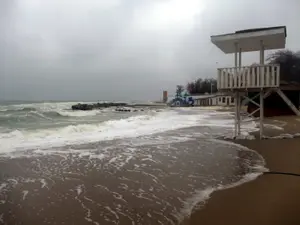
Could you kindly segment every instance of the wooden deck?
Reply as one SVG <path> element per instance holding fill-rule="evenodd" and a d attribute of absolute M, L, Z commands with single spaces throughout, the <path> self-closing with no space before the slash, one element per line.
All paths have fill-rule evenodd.
<path fill-rule="evenodd" d="M 280 85 L 280 65 L 254 65 L 252 66 L 235 67 L 225 68 L 219 68 L 218 71 L 218 81 L 217 79 L 218 90 L 222 92 L 230 91 L 238 89 L 239 90 L 257 89 L 257 90 L 265 88 L 278 88 Z"/>

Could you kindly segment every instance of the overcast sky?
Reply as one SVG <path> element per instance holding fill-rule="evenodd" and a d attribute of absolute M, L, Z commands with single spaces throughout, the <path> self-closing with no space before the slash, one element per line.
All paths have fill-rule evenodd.
<path fill-rule="evenodd" d="M 233 66 L 233 56 L 224 54 L 210 42 L 210 35 L 234 32 L 235 30 L 269 26 L 287 25 L 287 48 L 298 51 L 300 47 L 300 0 L 180 0 L 0 0 L 0 99 L 20 100 L 157 100 L 161 97 L 163 89 L 173 93 L 177 84 L 185 84 L 189 81 L 199 77 L 216 77 L 216 67 Z M 259 53 L 243 55 L 243 64 L 257 62 Z"/>

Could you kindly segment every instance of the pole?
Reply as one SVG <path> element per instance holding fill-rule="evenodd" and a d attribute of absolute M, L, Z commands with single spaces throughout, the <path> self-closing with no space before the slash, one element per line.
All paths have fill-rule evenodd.
<path fill-rule="evenodd" d="M 240 116 L 241 102 L 240 103 L 241 99 L 240 94 L 241 93 L 237 92 L 237 104 L 238 112 L 237 114 L 238 124 L 237 128 L 238 132 L 237 131 L 238 135 L 238 137 L 241 133 L 241 121 Z"/>
<path fill-rule="evenodd" d="M 260 76 L 259 74 L 260 80 L 260 85 L 263 86 L 264 86 L 264 67 L 261 65 L 264 65 L 264 45 L 262 39 L 260 42 L 260 66 L 261 64 L 260 71 Z"/>
<path fill-rule="evenodd" d="M 234 55 L 235 59 L 234 57 L 235 61 L 235 66 L 237 69 L 238 63 L 238 55 L 237 57 L 238 51 L 238 43 L 235 43 L 235 57 Z"/>
<path fill-rule="evenodd" d="M 264 93 L 262 89 L 260 92 L 260 139 L 264 138 L 263 137 L 263 133 L 264 125 L 263 127 L 264 111 Z"/>
<path fill-rule="evenodd" d="M 237 97 L 238 105 L 238 135 L 242 134 L 241 133 L 241 120 L 240 116 L 241 117 L 240 113 L 241 107 L 241 97 L 239 92 L 238 94 L 238 99 Z M 242 60 L 242 50 L 243 49 L 239 48 L 239 70 L 241 74 Z"/>
<path fill-rule="evenodd" d="M 234 96 L 235 100 L 235 118 L 234 122 L 235 128 L 234 137 L 236 138 L 238 135 L 238 93 L 237 90 Z"/>
<path fill-rule="evenodd" d="M 233 87 L 238 87 L 239 81 L 237 70 L 238 66 L 238 43 L 235 43 L 235 55 L 234 53 L 235 63 L 234 74 Z"/>
<path fill-rule="evenodd" d="M 243 49 L 239 48 L 239 67 L 241 70 L 242 61 L 242 57 L 240 56 L 242 56 L 241 52 L 242 54 L 242 50 Z"/>
<path fill-rule="evenodd" d="M 239 96 L 237 91 L 236 90 L 235 97 L 235 134 L 234 134 L 236 138 L 238 135 L 238 122 L 239 124 L 238 116 L 239 112 L 238 107 L 238 96 Z M 238 43 L 235 43 L 235 55 L 234 53 L 235 67 L 234 82 L 234 86 L 237 86 L 238 82 L 237 74 L 238 60 Z"/>
<path fill-rule="evenodd" d="M 260 64 L 263 65 L 264 65 L 264 45 L 262 39 L 260 42 Z"/>
<path fill-rule="evenodd" d="M 263 123 L 264 117 L 264 94 L 263 89 L 261 89 L 260 94 L 260 139 L 264 138 L 263 137 L 263 131 L 264 127 Z M 260 42 L 260 65 L 264 65 L 264 45 L 262 39 Z M 263 77 L 264 69 L 265 68 L 261 67 L 261 75 L 260 73 L 261 81 L 261 85 L 264 85 L 264 81 Z"/>

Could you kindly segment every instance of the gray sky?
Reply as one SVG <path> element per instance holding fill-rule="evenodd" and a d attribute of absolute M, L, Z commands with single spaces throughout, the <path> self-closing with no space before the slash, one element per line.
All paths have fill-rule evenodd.
<path fill-rule="evenodd" d="M 287 48 L 299 51 L 300 29 L 299 0 L 290 0 L 286 1 L 278 0 L 212 0 L 0 0 L 0 99 L 20 100 L 158 100 L 161 96 L 164 89 L 174 93 L 176 84 L 184 84 L 198 77 L 216 77 L 216 67 L 233 66 L 233 56 L 224 54 L 210 43 L 210 35 L 233 32 L 239 29 L 258 27 L 287 25 Z M 257 62 L 259 53 L 253 53 L 243 55 L 243 64 Z"/>

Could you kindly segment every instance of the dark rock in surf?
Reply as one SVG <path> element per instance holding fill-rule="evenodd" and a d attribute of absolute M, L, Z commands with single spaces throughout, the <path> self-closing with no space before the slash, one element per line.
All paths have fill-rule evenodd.
<path fill-rule="evenodd" d="M 132 110 L 131 109 L 123 108 L 116 108 L 115 111 L 120 112 L 131 112 Z"/>
<path fill-rule="evenodd" d="M 72 105 L 72 110 L 87 110 L 98 109 L 112 107 L 123 107 L 128 105 L 125 103 L 103 103 L 87 104 L 83 104 L 79 103 L 75 105 Z"/>
<path fill-rule="evenodd" d="M 80 104 L 74 105 L 72 106 L 72 110 L 92 110 L 93 109 L 93 105 L 86 104 L 82 104 L 78 103 Z"/>

